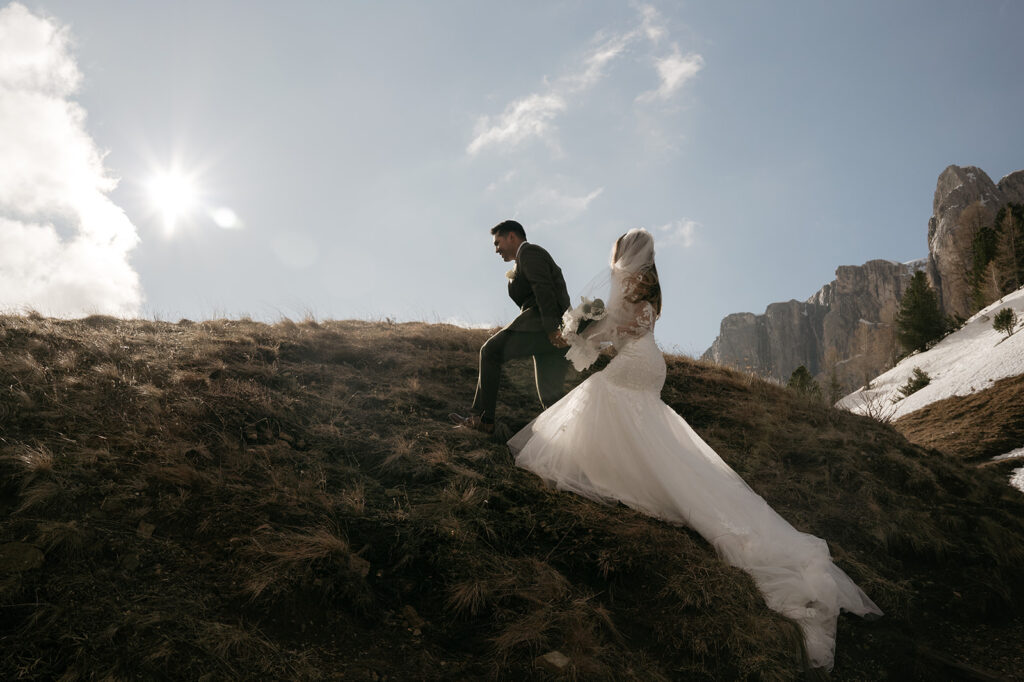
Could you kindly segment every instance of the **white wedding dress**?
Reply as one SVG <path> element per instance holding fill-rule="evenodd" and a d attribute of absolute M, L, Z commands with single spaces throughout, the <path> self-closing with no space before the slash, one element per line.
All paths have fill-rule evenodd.
<path fill-rule="evenodd" d="M 832 669 L 837 619 L 841 609 L 860 615 L 881 614 L 879 609 L 832 560 L 825 540 L 794 529 L 736 474 L 660 396 L 667 368 L 653 337 L 654 311 L 649 303 L 641 301 L 635 315 L 636 327 L 616 337 L 617 354 L 603 371 L 595 373 L 508 441 L 517 465 L 533 472 L 555 486 L 603 502 L 619 502 L 654 517 L 690 526 L 702 535 L 725 561 L 751 574 L 769 606 L 800 624 L 812 666 Z"/>

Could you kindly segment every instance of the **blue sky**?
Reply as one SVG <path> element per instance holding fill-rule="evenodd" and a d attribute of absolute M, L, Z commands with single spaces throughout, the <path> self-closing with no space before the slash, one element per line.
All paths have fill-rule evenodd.
<path fill-rule="evenodd" d="M 6 284 L 0 307 L 31 306 L 57 315 L 109 312 L 170 320 L 224 316 L 407 319 L 500 325 L 516 314 L 504 290 L 504 265 L 490 246 L 489 226 L 512 216 L 561 263 L 572 295 L 604 266 L 612 240 L 630 227 L 644 226 L 654 233 L 666 301 L 656 334 L 665 350 L 699 354 L 714 340 L 721 317 L 736 311 L 762 312 L 771 301 L 806 298 L 833 278 L 836 266 L 880 258 L 904 261 L 927 255 L 926 232 L 936 178 L 948 164 L 978 165 L 995 180 L 1024 166 L 1021 120 L 1024 4 L 1014 2 L 458 2 L 27 1 L 1 6 L 0 79 L 7 105 L 0 104 L 0 149 L 29 170 L 0 176 L 0 280 Z M 152 178 L 172 172 L 189 180 L 197 196 L 173 221 L 153 202 Z M 39 179 L 14 191 L 17 177 Z"/>

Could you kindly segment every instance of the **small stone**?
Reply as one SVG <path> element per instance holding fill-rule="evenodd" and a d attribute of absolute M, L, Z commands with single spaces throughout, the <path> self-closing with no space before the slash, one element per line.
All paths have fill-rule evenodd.
<path fill-rule="evenodd" d="M 0 573 L 16 573 L 40 568 L 44 562 L 44 556 L 43 552 L 31 544 L 19 542 L 11 542 L 0 545 Z"/>
<path fill-rule="evenodd" d="M 136 530 L 138 537 L 145 539 L 150 538 L 155 530 L 156 526 L 155 525 L 141 520 Z"/>
<path fill-rule="evenodd" d="M 140 564 L 140 557 L 136 554 L 129 554 L 121 557 L 121 564 L 124 569 L 132 571 L 138 568 Z"/>
<path fill-rule="evenodd" d="M 560 673 L 564 671 L 571 662 L 569 658 L 557 650 L 554 650 L 536 658 L 534 662 L 536 666 L 554 673 Z"/>

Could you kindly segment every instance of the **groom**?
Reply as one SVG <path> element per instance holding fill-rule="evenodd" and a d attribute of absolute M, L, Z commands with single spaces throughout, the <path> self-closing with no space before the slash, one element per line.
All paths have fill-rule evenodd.
<path fill-rule="evenodd" d="M 570 298 L 560 269 L 545 249 L 526 241 L 525 229 L 517 221 L 507 220 L 490 229 L 495 250 L 506 262 L 515 261 L 515 266 L 507 273 L 509 295 L 520 308 L 520 313 L 512 322 L 486 341 L 480 349 L 478 382 L 470 416 L 456 419 L 458 426 L 486 433 L 493 433 L 496 404 L 502 365 L 508 359 L 533 356 L 536 386 L 542 406 L 546 408 L 562 397 L 568 363 L 565 359 L 566 345 L 561 339 L 558 328 L 564 311 L 570 307 Z"/>

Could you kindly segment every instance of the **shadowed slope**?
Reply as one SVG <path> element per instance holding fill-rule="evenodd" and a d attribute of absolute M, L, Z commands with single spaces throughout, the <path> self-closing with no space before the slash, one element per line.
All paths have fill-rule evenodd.
<path fill-rule="evenodd" d="M 251 678 L 450 679 L 544 675 L 532 666 L 535 656 L 556 648 L 571 657 L 570 674 L 582 679 L 790 679 L 801 676 L 800 637 L 794 625 L 767 608 L 747 575 L 722 563 L 698 535 L 633 513 L 547 490 L 535 476 L 513 467 L 504 446 L 450 430 L 444 416 L 471 399 L 478 346 L 487 334 L 443 325 L 343 322 L 264 325 L 243 320 L 172 324 L 93 318 L 70 322 L 31 317 L 0 317 L 0 635 L 5 643 L 0 669 L 4 678 L 215 677 Z M 977 652 L 969 638 L 951 650 L 957 632 L 985 630 L 1024 599 L 1019 563 L 1024 559 L 1023 505 L 1000 480 L 910 444 L 887 426 L 808 402 L 777 386 L 705 364 L 671 357 L 664 398 L 795 527 L 827 538 L 837 563 L 887 612 L 879 622 L 842 618 L 834 679 L 892 679 L 935 673 L 917 662 L 916 648 L 927 646 L 966 659 Z M 525 364 L 509 368 L 500 410 L 514 430 L 536 415 L 530 372 Z"/>
<path fill-rule="evenodd" d="M 1024 445 L 1024 375 L 1000 379 L 984 390 L 964 396 L 955 396 L 934 402 L 894 422 L 893 426 L 910 440 L 923 446 L 938 449 L 948 455 L 973 461 L 986 460 Z"/>

